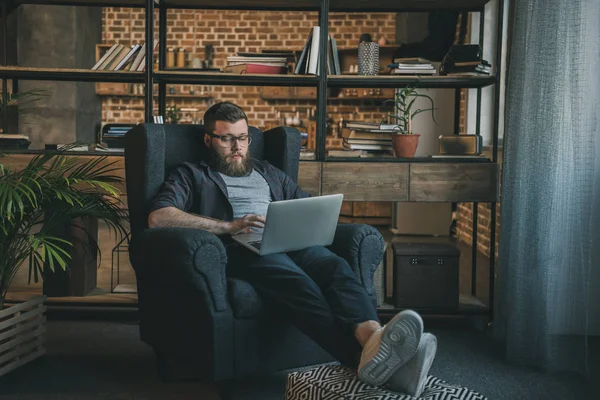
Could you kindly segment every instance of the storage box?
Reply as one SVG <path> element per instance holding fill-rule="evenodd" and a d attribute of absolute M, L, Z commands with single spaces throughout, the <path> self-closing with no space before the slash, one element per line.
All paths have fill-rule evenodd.
<path fill-rule="evenodd" d="M 456 246 L 448 243 L 393 243 L 394 263 L 393 275 L 394 287 L 394 302 L 396 307 L 401 308 L 431 309 L 450 310 L 457 309 L 459 304 L 459 264 L 460 252 Z"/>

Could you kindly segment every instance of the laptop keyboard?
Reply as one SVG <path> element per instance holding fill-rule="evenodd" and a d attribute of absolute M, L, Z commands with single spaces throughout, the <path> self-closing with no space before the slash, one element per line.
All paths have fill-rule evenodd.
<path fill-rule="evenodd" d="M 261 240 L 257 240 L 259 241 L 251 241 L 247 242 L 247 244 L 257 249 L 258 250 L 260 250 L 261 244 Z"/>

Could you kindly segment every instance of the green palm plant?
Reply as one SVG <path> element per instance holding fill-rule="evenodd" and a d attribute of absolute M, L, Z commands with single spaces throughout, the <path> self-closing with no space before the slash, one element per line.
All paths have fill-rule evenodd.
<path fill-rule="evenodd" d="M 74 244 L 62 238 L 53 235 L 57 228 L 78 218 L 94 217 L 104 221 L 108 226 L 111 232 L 118 236 L 126 234 L 125 224 L 128 219 L 127 213 L 121 206 L 122 202 L 116 185 L 122 182 L 122 178 L 114 174 L 116 169 L 113 162 L 107 162 L 105 157 L 97 157 L 84 165 L 66 152 L 79 144 L 64 146 L 61 150 L 35 156 L 23 169 L 17 170 L 3 164 L 0 158 L 0 255 L 0 310 L 2 309 L 6 293 L 19 267 L 29 259 L 29 277 L 33 271 L 36 282 L 44 266 L 53 272 L 57 266 L 65 270 L 70 257 L 69 248 Z M 95 251 L 99 251 L 97 243 Z"/>

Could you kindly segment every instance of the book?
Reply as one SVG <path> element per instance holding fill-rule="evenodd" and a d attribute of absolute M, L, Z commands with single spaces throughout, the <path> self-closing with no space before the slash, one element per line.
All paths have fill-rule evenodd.
<path fill-rule="evenodd" d="M 310 50 L 310 55 L 307 63 L 308 67 L 307 74 L 318 75 L 319 67 L 318 69 L 319 63 L 319 52 L 320 30 L 320 26 L 314 26 L 312 32 L 312 38 Z"/>
<path fill-rule="evenodd" d="M 92 68 L 92 70 L 98 70 L 99 68 L 105 61 L 113 52 L 119 45 L 116 43 L 111 46 L 97 62 Z"/>
<path fill-rule="evenodd" d="M 395 124 L 385 124 L 373 122 L 357 121 L 346 121 L 344 126 L 349 129 L 354 130 L 366 130 L 372 132 L 395 132 L 394 128 L 398 126 Z"/>

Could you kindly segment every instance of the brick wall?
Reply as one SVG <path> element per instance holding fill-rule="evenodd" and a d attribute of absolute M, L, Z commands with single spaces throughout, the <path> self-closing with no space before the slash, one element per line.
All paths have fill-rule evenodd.
<path fill-rule="evenodd" d="M 318 24 L 317 12 L 286 12 L 197 10 L 169 10 L 167 18 L 167 48 L 185 48 L 187 66 L 195 56 L 204 59 L 204 45 L 213 44 L 215 52 L 214 68 L 223 68 L 226 64 L 226 57 L 233 55 L 238 51 L 259 52 L 264 49 L 288 49 L 301 50 L 313 26 Z M 250 124 L 263 128 L 281 125 L 276 111 L 285 116 L 293 116 L 295 112 L 299 112 L 302 120 L 307 114 L 307 109 L 315 108 L 316 100 L 264 100 L 260 98 L 260 87 L 254 87 L 172 85 L 178 93 L 189 93 L 193 91 L 203 93 L 212 93 L 212 99 L 177 99 L 175 104 L 181 108 L 197 108 L 198 112 L 183 113 L 183 118 L 189 122 L 201 119 L 204 111 L 212 102 L 227 100 L 235 102 L 247 112 Z M 374 39 L 384 35 L 391 43 L 395 36 L 395 13 L 330 13 L 330 31 L 336 39 L 338 47 L 357 47 L 361 33 L 370 33 Z M 116 8 L 105 8 L 103 16 L 103 43 L 111 44 L 116 42 L 128 45 L 144 42 L 145 15 L 143 10 Z M 379 120 L 387 114 L 389 108 L 382 108 L 377 101 L 354 101 L 330 100 L 327 115 L 335 122 L 342 116 L 345 120 L 351 117 L 368 120 Z M 143 98 L 108 97 L 103 99 L 103 122 L 143 122 Z M 158 13 L 156 13 L 155 33 L 158 39 Z M 174 104 L 173 100 L 168 99 L 167 106 Z"/>

